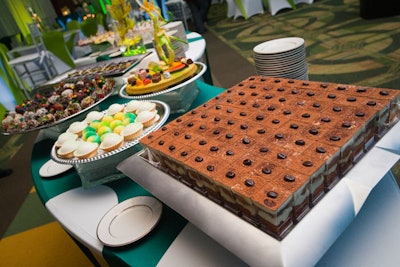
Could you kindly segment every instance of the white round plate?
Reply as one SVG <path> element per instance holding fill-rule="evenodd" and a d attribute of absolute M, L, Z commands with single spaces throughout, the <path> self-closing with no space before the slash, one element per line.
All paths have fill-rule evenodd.
<path fill-rule="evenodd" d="M 146 196 L 139 196 L 124 201 L 115 206 L 104 215 L 97 228 L 97 235 L 100 241 L 105 245 L 113 247 L 123 246 L 134 242 L 145 236 L 154 229 L 161 216 L 162 210 L 162 203 L 158 200 L 152 197 Z"/>
<path fill-rule="evenodd" d="M 253 51 L 256 53 L 261 54 L 272 54 L 286 52 L 297 48 L 300 46 L 304 45 L 304 39 L 297 37 L 289 37 L 285 38 L 276 39 L 268 41 L 267 41 L 258 45 L 254 47 Z"/>
<path fill-rule="evenodd" d="M 122 52 L 121 51 L 117 51 L 115 52 L 110 54 L 109 57 L 113 58 L 111 57 L 117 57 L 122 55 Z"/>
<path fill-rule="evenodd" d="M 39 171 L 39 175 L 43 177 L 50 177 L 55 176 L 62 173 L 67 171 L 73 167 L 73 165 L 65 164 L 61 164 L 54 161 L 50 159 L 50 160 L 45 163 L 40 169 Z"/>

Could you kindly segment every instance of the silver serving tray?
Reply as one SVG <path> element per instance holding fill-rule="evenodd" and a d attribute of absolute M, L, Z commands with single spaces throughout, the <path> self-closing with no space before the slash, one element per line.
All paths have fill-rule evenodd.
<path fill-rule="evenodd" d="M 170 108 L 166 103 L 159 101 L 153 100 L 149 101 L 156 104 L 157 113 L 160 117 L 158 121 L 150 127 L 144 128 L 143 132 L 141 136 L 131 141 L 124 142 L 123 146 L 119 148 L 109 152 L 100 154 L 94 157 L 86 159 L 79 159 L 75 158 L 69 159 L 64 159 L 57 156 L 56 150 L 54 144 L 51 150 L 51 158 L 55 161 L 62 164 L 67 164 L 74 165 L 88 163 L 93 162 L 99 160 L 105 159 L 128 149 L 138 144 L 140 139 L 144 137 L 150 133 L 160 128 L 167 120 L 169 116 L 170 112 Z M 103 111 L 104 113 L 107 111 Z"/>
<path fill-rule="evenodd" d="M 193 77 L 166 89 L 161 91 L 140 95 L 131 95 L 127 94 L 126 89 L 126 83 L 122 86 L 119 92 L 119 95 L 124 98 L 131 99 L 135 99 L 139 100 L 142 99 L 146 99 L 161 95 L 166 94 L 170 92 L 175 91 L 182 88 L 191 83 L 196 81 L 198 79 L 204 74 L 207 69 L 206 65 L 203 63 L 199 62 L 195 62 L 195 63 L 198 67 L 195 74 Z"/>

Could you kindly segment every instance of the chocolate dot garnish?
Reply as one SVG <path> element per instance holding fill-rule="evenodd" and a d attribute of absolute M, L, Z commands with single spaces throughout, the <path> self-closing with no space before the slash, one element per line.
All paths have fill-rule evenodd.
<path fill-rule="evenodd" d="M 195 123 L 191 122 L 187 124 L 188 127 L 192 127 L 194 124 Z"/>
<path fill-rule="evenodd" d="M 343 122 L 342 125 L 343 128 L 350 128 L 351 127 L 351 123 L 349 122 Z"/>
<path fill-rule="evenodd" d="M 303 146 L 305 145 L 305 141 L 300 139 L 301 140 L 296 140 L 295 143 L 296 145 Z"/>
<path fill-rule="evenodd" d="M 219 105 L 218 105 L 214 108 L 217 110 L 219 110 L 223 108 Z"/>
<path fill-rule="evenodd" d="M 191 135 L 187 134 L 186 133 L 184 138 L 187 139 L 191 139 Z"/>
<path fill-rule="evenodd" d="M 192 114 L 196 114 L 198 112 L 196 110 L 192 110 L 191 113 Z"/>
<path fill-rule="evenodd" d="M 327 98 L 328 97 L 330 99 L 335 99 L 336 97 L 336 95 L 334 94 L 328 94 Z"/>
<path fill-rule="evenodd" d="M 303 82 L 302 85 L 307 86 L 310 84 L 307 82 Z"/>
<path fill-rule="evenodd" d="M 168 128 L 169 127 L 163 126 L 162 129 L 162 131 L 166 131 Z"/>
<path fill-rule="evenodd" d="M 294 182 L 295 181 L 295 177 L 291 175 L 287 174 L 284 176 L 284 181 L 290 182 Z"/>
<path fill-rule="evenodd" d="M 320 120 L 323 122 L 329 122 L 332 120 L 328 117 L 324 117 Z"/>
<path fill-rule="evenodd" d="M 241 111 L 239 115 L 242 116 L 247 116 L 247 113 L 242 111 L 242 113 Z"/>
<path fill-rule="evenodd" d="M 308 167 L 312 167 L 313 165 L 314 164 L 310 161 L 304 161 L 303 164 L 303 166 Z"/>
<path fill-rule="evenodd" d="M 292 83 L 290 84 L 294 83 L 294 80 L 290 80 L 292 79 L 288 80 L 288 83 Z"/>
<path fill-rule="evenodd" d="M 216 96 L 215 99 L 218 100 L 221 98 L 218 96 Z M 231 92 L 231 90 L 227 90 L 230 92 Z"/>
<path fill-rule="evenodd" d="M 199 145 L 203 145 L 207 144 L 207 141 L 203 140 L 201 140 L 200 142 L 199 140 Z"/>
<path fill-rule="evenodd" d="M 252 91 L 251 96 L 257 96 L 259 94 L 255 92 L 253 92 Z"/>
<path fill-rule="evenodd" d="M 317 108 L 321 107 L 321 104 L 317 102 L 315 102 L 314 104 L 313 102 L 313 107 Z"/>
<path fill-rule="evenodd" d="M 209 117 L 205 114 L 202 114 L 201 117 L 202 118 L 206 118 Z"/>
<path fill-rule="evenodd" d="M 272 172 L 272 170 L 271 169 L 267 167 L 263 167 L 262 169 L 262 173 L 267 174 L 271 174 Z"/>
<path fill-rule="evenodd" d="M 374 101 L 370 101 L 366 103 L 368 104 L 366 105 L 371 106 L 376 106 L 376 102 Z"/>
<path fill-rule="evenodd" d="M 357 111 L 355 115 L 358 117 L 364 117 L 365 115 L 365 113 L 361 111 L 358 111 L 358 113 Z"/>
<path fill-rule="evenodd" d="M 261 78 L 260 81 L 266 81 L 266 79 L 265 78 Z"/>
<path fill-rule="evenodd" d="M 215 169 L 216 168 L 212 165 L 209 165 L 205 168 L 209 171 L 214 171 Z"/>
<path fill-rule="evenodd" d="M 199 128 L 200 129 L 202 130 L 206 129 L 206 126 L 204 125 L 200 125 Z"/>
<path fill-rule="evenodd" d="M 367 91 L 367 89 L 363 87 L 359 87 L 361 88 L 358 88 L 356 92 L 361 93 L 363 93 Z"/>
<path fill-rule="evenodd" d="M 249 139 L 245 137 L 245 138 L 242 139 L 242 143 L 245 144 L 250 144 L 251 143 L 250 139 Z"/>
<path fill-rule="evenodd" d="M 274 106 L 270 106 L 266 109 L 269 111 L 271 111 L 275 110 L 275 107 Z"/>
<path fill-rule="evenodd" d="M 293 123 L 290 125 L 291 130 L 292 129 L 298 129 L 299 127 L 297 124 Z"/>
<path fill-rule="evenodd" d="M 220 117 L 215 117 L 214 120 L 215 122 L 219 122 L 221 120 Z"/>
<path fill-rule="evenodd" d="M 298 101 L 296 104 L 299 106 L 304 106 L 305 105 L 304 101 Z"/>
<path fill-rule="evenodd" d="M 276 133 L 278 134 L 275 134 L 275 138 L 278 139 L 283 139 L 284 137 L 284 135 L 280 133 Z"/>
<path fill-rule="evenodd" d="M 309 118 L 312 116 L 308 113 L 305 113 L 301 115 L 303 116 L 301 117 L 305 118 Z"/>
<path fill-rule="evenodd" d="M 175 146 L 174 145 L 170 145 L 172 146 L 169 146 L 169 150 L 171 151 L 175 150 Z"/>
<path fill-rule="evenodd" d="M 326 149 L 322 147 L 317 147 L 316 150 L 317 153 L 326 153 Z"/>
<path fill-rule="evenodd" d="M 226 155 L 229 156 L 233 156 L 235 153 L 233 151 L 229 150 L 227 152 L 226 150 Z"/>
<path fill-rule="evenodd" d="M 283 114 L 286 115 L 290 115 L 291 113 L 291 111 L 289 110 L 284 110 Z"/>
<path fill-rule="evenodd" d="M 313 135 L 317 135 L 319 133 L 318 129 L 314 128 L 311 128 L 309 131 L 309 133 Z"/>
<path fill-rule="evenodd" d="M 247 178 L 249 179 L 246 179 L 244 183 L 246 185 L 244 186 L 251 187 L 255 185 L 255 184 L 254 180 Z"/>
<path fill-rule="evenodd" d="M 254 103 L 252 106 L 252 107 L 257 108 L 261 107 L 260 106 L 258 103 Z"/>
<path fill-rule="evenodd" d="M 287 158 L 286 154 L 280 152 L 280 153 L 277 154 L 277 158 L 280 159 L 286 159 Z"/>
<path fill-rule="evenodd" d="M 232 103 L 234 101 L 231 99 L 227 99 L 226 102 L 228 103 Z"/>
<path fill-rule="evenodd" d="M 331 136 L 330 139 L 332 141 L 338 141 L 342 139 L 338 136 L 334 135 L 335 136 Z"/>
<path fill-rule="evenodd" d="M 243 162 L 243 163 L 245 166 L 249 166 L 252 165 L 252 160 L 250 159 L 245 159 Z"/>
<path fill-rule="evenodd" d="M 280 120 L 278 119 L 273 119 L 272 122 L 274 124 L 279 124 L 280 122 Z"/>
<path fill-rule="evenodd" d="M 319 87 L 323 88 L 327 88 L 328 86 L 328 85 L 324 83 L 319 85 L 321 86 Z"/>
<path fill-rule="evenodd" d="M 174 132 L 173 136 L 174 135 L 175 136 L 179 136 L 181 134 L 178 132 Z"/>
<path fill-rule="evenodd" d="M 235 177 L 235 173 L 233 171 L 229 171 L 224 175 L 228 178 L 233 179 Z"/>
<path fill-rule="evenodd" d="M 256 131 L 258 132 L 256 133 L 261 134 L 265 134 L 266 131 L 264 129 L 260 129 Z"/>
<path fill-rule="evenodd" d="M 281 102 L 285 102 L 287 100 L 285 98 L 281 98 L 277 101 Z"/>
<path fill-rule="evenodd" d="M 233 110 L 230 108 L 228 108 L 226 112 L 229 113 L 233 113 Z"/>
<path fill-rule="evenodd" d="M 269 151 L 269 149 L 265 147 L 263 147 L 258 150 L 262 153 L 265 153 Z"/>
<path fill-rule="evenodd" d="M 229 125 L 233 125 L 235 123 L 234 120 L 228 120 L 227 124 Z"/>
<path fill-rule="evenodd" d="M 275 79 L 274 82 L 276 83 L 280 83 L 280 79 Z"/>
<path fill-rule="evenodd" d="M 296 89 L 295 89 L 290 92 L 293 94 L 298 94 L 300 92 Z"/>
<path fill-rule="evenodd" d="M 242 90 L 241 92 L 237 93 L 241 96 L 245 95 L 245 94 Z"/>
<path fill-rule="evenodd" d="M 212 146 L 210 149 L 210 151 L 215 152 L 219 150 L 220 149 L 216 146 Z"/>
<path fill-rule="evenodd" d="M 203 160 L 204 159 L 200 156 L 196 156 L 195 159 L 196 162 L 202 162 Z"/>
<path fill-rule="evenodd" d="M 256 118 L 256 120 L 260 121 L 264 119 L 265 118 L 261 115 L 257 115 Z"/>
<path fill-rule="evenodd" d="M 175 121 L 178 122 L 182 122 L 182 119 L 179 118 Z"/>
<path fill-rule="evenodd" d="M 233 134 L 231 134 L 229 133 L 224 136 L 228 139 L 229 139 L 233 138 Z"/>
<path fill-rule="evenodd" d="M 161 140 L 157 143 L 160 145 L 164 145 L 164 141 L 162 140 Z"/>
<path fill-rule="evenodd" d="M 356 97 L 348 97 L 347 100 L 349 102 L 355 102 L 356 101 Z"/>
<path fill-rule="evenodd" d="M 251 89 L 253 89 L 258 88 L 254 85 L 250 85 L 249 88 Z"/>
<path fill-rule="evenodd" d="M 346 89 L 346 87 L 344 86 L 338 86 L 337 89 L 338 90 L 342 91 Z"/>
<path fill-rule="evenodd" d="M 286 90 L 282 87 L 280 87 L 276 90 L 279 92 L 282 92 Z"/>
<path fill-rule="evenodd" d="M 180 155 L 184 157 L 188 155 L 188 152 L 184 151 L 182 151 Z"/>
<path fill-rule="evenodd" d="M 250 81 L 255 80 L 255 77 L 250 77 L 249 79 Z"/>
<path fill-rule="evenodd" d="M 264 85 L 263 90 L 269 90 L 271 89 L 267 86 L 265 86 Z"/>
<path fill-rule="evenodd" d="M 265 99 L 271 99 L 274 97 L 270 94 L 267 94 L 265 97 Z"/>
<path fill-rule="evenodd" d="M 337 106 L 333 107 L 332 111 L 333 110 L 335 112 L 339 112 L 343 109 L 340 108 L 342 107 Z"/>
<path fill-rule="evenodd" d="M 278 197 L 278 193 L 277 193 L 274 191 L 268 191 L 266 194 L 267 197 L 272 198 L 274 199 Z"/>
<path fill-rule="evenodd" d="M 208 107 L 208 105 L 209 104 L 205 103 L 204 102 L 203 107 Z"/>
<path fill-rule="evenodd" d="M 314 96 L 316 94 L 313 92 L 307 92 L 307 96 Z"/>
<path fill-rule="evenodd" d="M 240 105 L 246 105 L 248 103 L 246 101 L 242 101 L 241 100 Z"/>
<path fill-rule="evenodd" d="M 244 130 L 248 128 L 248 125 L 246 124 L 241 124 L 240 127 L 240 129 Z"/>
<path fill-rule="evenodd" d="M 389 92 L 385 90 L 381 91 L 378 93 L 383 96 L 388 96 L 389 94 Z"/>

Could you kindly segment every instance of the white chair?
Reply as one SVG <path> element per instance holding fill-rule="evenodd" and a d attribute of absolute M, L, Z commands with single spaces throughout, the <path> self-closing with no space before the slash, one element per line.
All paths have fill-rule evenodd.
<path fill-rule="evenodd" d="M 21 79 L 25 79 L 34 88 L 40 84 L 51 79 L 57 75 L 57 71 L 54 65 L 52 55 L 49 51 L 47 51 L 43 42 L 42 34 L 36 24 L 33 23 L 28 25 L 31 35 L 33 41 L 36 49 L 36 52 L 18 57 L 9 61 L 8 64 L 14 68 L 17 74 L 20 78 L 20 82 L 21 88 L 25 88 L 24 84 L 22 83 Z"/>
<path fill-rule="evenodd" d="M 184 24 L 186 30 L 190 29 L 188 27 L 187 20 L 192 20 L 192 15 L 190 10 L 187 4 L 184 0 L 169 0 L 165 2 L 166 7 L 173 17 L 172 18 L 173 21 L 182 21 Z"/>
<path fill-rule="evenodd" d="M 247 19 L 248 18 L 254 15 L 259 14 L 263 14 L 264 12 L 263 4 L 262 0 L 237 0 L 234 2 L 238 1 L 242 4 L 245 14 L 237 7 L 237 3 L 236 6 L 234 17 L 234 19 L 238 18 L 239 17 L 243 17 Z"/>
<path fill-rule="evenodd" d="M 269 9 L 272 16 L 276 15 L 276 13 L 283 9 L 288 8 L 290 8 L 291 10 L 292 7 L 287 0 L 270 0 L 268 1 Z M 302 3 L 312 4 L 315 1 L 313 0 L 294 0 L 295 5 Z"/>
<path fill-rule="evenodd" d="M 230 18 L 234 16 L 235 14 L 235 10 L 236 12 L 237 7 L 234 1 L 235 0 L 226 0 L 227 6 L 227 17 Z"/>

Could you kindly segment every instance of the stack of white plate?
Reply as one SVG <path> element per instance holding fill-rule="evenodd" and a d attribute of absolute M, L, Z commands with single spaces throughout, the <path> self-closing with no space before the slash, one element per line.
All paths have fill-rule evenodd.
<path fill-rule="evenodd" d="M 253 51 L 253 55 L 255 63 L 256 71 L 258 75 L 287 78 L 291 79 L 308 80 L 308 69 L 306 61 L 306 55 L 304 39 L 297 37 L 288 37 L 284 38 L 276 39 L 264 42 L 254 47 Z"/>

